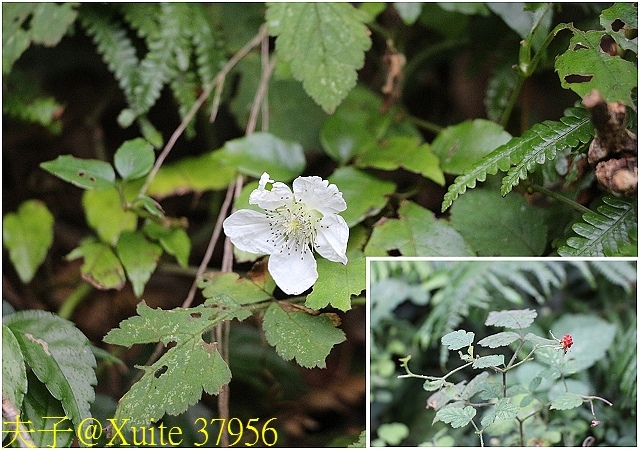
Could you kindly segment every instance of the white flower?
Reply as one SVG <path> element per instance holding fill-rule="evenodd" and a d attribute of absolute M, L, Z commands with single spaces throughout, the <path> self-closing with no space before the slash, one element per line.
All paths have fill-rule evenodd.
<path fill-rule="evenodd" d="M 265 210 L 265 213 L 246 209 L 237 211 L 225 220 L 223 224 L 224 231 L 234 245 L 241 250 L 258 254 L 270 255 L 268 269 L 276 283 L 285 293 L 296 295 L 302 293 L 314 284 L 318 277 L 317 266 L 313 253 L 313 249 L 330 261 L 347 263 L 346 248 L 349 235 L 349 229 L 345 221 L 338 213 L 344 211 L 347 206 L 338 188 L 317 176 L 296 178 L 293 182 L 293 192 L 286 184 L 272 181 L 265 172 L 260 178 L 259 187 L 250 194 L 249 203 L 254 204 Z M 270 182 L 273 186 L 269 191 L 265 188 Z"/>

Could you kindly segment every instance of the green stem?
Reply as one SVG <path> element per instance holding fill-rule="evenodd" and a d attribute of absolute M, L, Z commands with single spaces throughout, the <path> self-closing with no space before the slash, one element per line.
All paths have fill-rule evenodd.
<path fill-rule="evenodd" d="M 70 318 L 78 304 L 92 291 L 92 286 L 85 282 L 81 282 L 74 290 L 64 301 L 58 312 L 59 316 L 65 319 L 70 319 Z"/>
<path fill-rule="evenodd" d="M 406 119 L 419 127 L 429 131 L 435 134 L 439 134 L 443 129 L 443 127 L 433 123 L 417 117 L 407 114 Z"/>
<path fill-rule="evenodd" d="M 541 193 L 558 201 L 562 202 L 583 213 L 588 213 L 592 212 L 590 209 L 560 194 L 545 187 L 533 184 L 529 184 L 527 189 Z"/>

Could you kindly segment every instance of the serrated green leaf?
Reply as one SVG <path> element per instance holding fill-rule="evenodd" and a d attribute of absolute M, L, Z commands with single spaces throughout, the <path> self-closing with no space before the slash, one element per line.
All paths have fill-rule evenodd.
<path fill-rule="evenodd" d="M 185 230 L 181 228 L 168 228 L 150 220 L 145 223 L 143 230 L 149 238 L 159 241 L 165 252 L 175 257 L 179 264 L 183 267 L 187 267 L 191 246 L 190 240 Z"/>
<path fill-rule="evenodd" d="M 477 119 L 472 121 L 467 121 L 445 128 L 433 142 L 431 148 L 433 153 L 439 157 L 442 170 L 448 173 L 459 175 L 473 167 L 479 161 L 499 147 L 509 141 L 512 136 L 496 123 L 483 119 Z"/>
<path fill-rule="evenodd" d="M 482 427 L 486 428 L 497 420 L 507 420 L 512 419 L 516 417 L 519 411 L 518 405 L 512 404 L 510 398 L 501 398 L 492 408 L 489 413 L 484 416 L 481 422 Z"/>
<path fill-rule="evenodd" d="M 501 332 L 486 337 L 479 341 L 477 344 L 484 347 L 495 348 L 509 345 L 520 337 L 517 333 L 511 332 Z"/>
<path fill-rule="evenodd" d="M 367 145 L 360 151 L 356 160 L 356 165 L 362 167 L 371 167 L 386 170 L 394 170 L 401 168 L 420 174 L 441 185 L 445 183 L 444 175 L 440 167 L 438 157 L 433 153 L 429 144 L 421 143 L 419 138 L 410 136 L 390 136 L 378 142 Z"/>
<path fill-rule="evenodd" d="M 558 343 L 557 341 L 553 339 L 545 338 L 538 336 L 532 333 L 527 333 L 525 336 L 525 340 L 529 342 L 531 342 L 536 345 L 557 345 Z"/>
<path fill-rule="evenodd" d="M 633 63 L 618 56 L 612 56 L 602 50 L 600 43 L 602 39 L 609 34 L 602 31 L 583 31 L 570 27 L 574 35 L 571 39 L 568 50 L 556 58 L 555 67 L 563 87 L 572 90 L 582 97 L 594 90 L 598 90 L 607 103 L 620 101 L 628 105 L 634 104 L 630 92 L 637 87 L 638 77 L 637 67 Z M 571 77 L 580 77 L 577 81 Z"/>
<path fill-rule="evenodd" d="M 248 136 L 228 141 L 219 152 L 219 156 L 225 165 L 235 167 L 244 174 L 259 178 L 264 172 L 268 172 L 272 179 L 285 182 L 292 179 L 302 172 L 306 164 L 302 147 L 297 143 L 286 142 L 269 133 L 257 132 Z"/>
<path fill-rule="evenodd" d="M 11 331 L 17 340 L 26 363 L 56 399 L 60 401 L 67 415 L 77 427 L 81 421 L 91 416 L 89 406 L 96 396 L 92 387 L 97 381 L 94 370 L 96 362 L 90 348 L 88 339 L 70 322 L 49 312 L 33 310 L 16 312 L 3 318 L 3 322 Z"/>
<path fill-rule="evenodd" d="M 480 369 L 490 367 L 497 367 L 504 364 L 504 355 L 491 355 L 487 356 L 480 357 L 474 360 L 472 367 L 475 369 Z"/>
<path fill-rule="evenodd" d="M 158 245 L 147 240 L 142 233 L 138 232 L 125 231 L 121 234 L 116 247 L 117 254 L 126 272 L 127 277 L 132 285 L 134 293 L 137 298 L 141 297 L 143 293 L 145 285 L 155 270 L 158 260 L 162 254 L 162 248 Z"/>
<path fill-rule="evenodd" d="M 468 406 L 463 408 L 454 406 L 445 406 L 437 412 L 433 422 L 434 423 L 439 420 L 451 425 L 452 428 L 459 428 L 467 425 L 475 416 L 477 412 L 474 407 Z"/>
<path fill-rule="evenodd" d="M 567 150 L 589 142 L 594 134 L 594 128 L 586 110 L 582 108 L 573 108 L 568 110 L 559 122 L 545 121 L 535 125 L 524 133 L 521 137 L 512 139 L 505 146 L 510 148 L 512 166 L 502 181 L 501 192 L 503 196 L 510 192 L 514 186 L 518 185 L 520 181 L 526 179 L 529 173 L 534 171 L 537 166 L 555 159 L 558 152 L 562 153 Z"/>
<path fill-rule="evenodd" d="M 457 330 L 452 332 L 448 333 L 441 338 L 442 345 L 446 346 L 450 350 L 457 350 L 466 347 L 470 346 L 473 342 L 475 337 L 475 333 L 462 330 Z"/>
<path fill-rule="evenodd" d="M 3 324 L 2 329 L 2 393 L 12 405 L 18 408 L 22 403 L 24 396 L 27 391 L 27 374 L 24 359 L 18 341 L 9 328 Z"/>
<path fill-rule="evenodd" d="M 287 361 L 295 358 L 296 362 L 303 367 L 319 367 L 324 368 L 326 364 L 325 360 L 334 345 L 341 343 L 346 339 L 343 331 L 335 327 L 329 316 L 323 314 L 315 316 L 299 310 L 285 310 L 279 303 L 273 303 L 266 311 L 263 321 L 263 328 L 266 338 L 270 345 L 274 346 L 278 354 Z"/>
<path fill-rule="evenodd" d="M 137 138 L 125 142 L 119 147 L 114 156 L 114 164 L 117 171 L 124 180 L 131 180 L 140 178 L 148 174 L 154 164 L 155 158 L 153 147 L 144 138 Z"/>
<path fill-rule="evenodd" d="M 136 229 L 137 223 L 137 216 L 132 212 L 123 210 L 121 203 L 121 199 L 116 189 L 92 190 L 88 190 L 83 193 L 82 199 L 82 203 L 87 222 L 96 232 L 102 241 L 111 245 L 115 245 L 120 235 L 123 231 L 131 231 Z"/>
<path fill-rule="evenodd" d="M 103 338 L 106 343 L 128 346 L 138 343 L 162 342 L 166 345 L 172 342 L 176 344 L 152 365 L 141 367 L 144 371 L 142 378 L 121 398 L 115 416 L 117 423 L 128 417 L 127 427 L 134 425 L 144 425 L 161 417 L 166 413 L 174 415 L 181 413 L 200 399 L 203 390 L 210 394 L 217 394 L 222 387 L 231 380 L 231 372 L 217 350 L 217 344 L 205 342 L 202 338 L 203 333 L 224 321 L 235 319 L 242 320 L 252 314 L 227 296 L 222 295 L 217 298 L 217 307 L 202 305 L 192 308 L 176 308 L 172 310 L 151 309 L 142 301 L 137 308 L 138 315 L 121 322 L 119 328 L 113 329 Z"/>
<path fill-rule="evenodd" d="M 482 391 L 484 385 L 489 377 L 489 373 L 485 371 L 479 374 L 472 379 L 464 388 L 464 389 L 460 395 L 460 400 L 469 400 L 477 393 Z"/>
<path fill-rule="evenodd" d="M 69 447 L 73 441 L 75 436 L 73 425 L 62 406 L 61 402 L 52 395 L 47 388 L 33 373 L 29 371 L 28 378 L 29 391 L 22 404 L 20 421 L 30 421 L 28 428 L 34 431 L 29 434 L 37 448 L 55 448 Z M 55 435 L 55 440 L 52 430 L 58 431 Z"/>
<path fill-rule="evenodd" d="M 74 260 L 81 257 L 85 259 L 81 267 L 82 277 L 98 289 L 119 289 L 123 287 L 126 280 L 124 268 L 121 263 L 108 245 L 91 239 L 86 239 L 77 248 L 73 250 L 66 256 L 67 260 Z"/>
<path fill-rule="evenodd" d="M 53 228 L 54 218 L 44 203 L 36 200 L 29 200 L 22 203 L 16 213 L 7 213 L 3 219 L 3 243 L 9 252 L 9 257 L 23 283 L 27 283 L 32 280 L 38 268 L 42 264 L 53 241 Z"/>
<path fill-rule="evenodd" d="M 426 380 L 423 385 L 423 389 L 426 391 L 436 391 L 443 387 L 443 386 L 445 382 L 442 378 L 437 380 Z"/>
<path fill-rule="evenodd" d="M 569 392 L 565 392 L 558 397 L 552 400 L 551 404 L 550 409 L 563 410 L 567 410 L 575 408 L 579 406 L 583 403 L 583 399 L 579 395 Z"/>
<path fill-rule="evenodd" d="M 41 163 L 40 167 L 58 177 L 64 180 L 84 189 L 105 189 L 114 186 L 115 180 L 115 173 L 111 165 L 103 161 L 88 159 L 82 159 L 76 158 L 70 155 L 62 155 L 54 160 Z"/>
<path fill-rule="evenodd" d="M 264 285 L 262 286 L 251 280 L 244 278 L 240 278 L 237 273 L 222 273 L 210 272 L 198 280 L 198 286 L 202 291 L 202 295 L 208 299 L 215 299 L 216 296 L 222 295 L 226 295 L 232 298 L 241 305 L 256 303 L 268 300 L 272 298 L 272 293 L 275 287 L 275 283 L 270 278 L 270 289 L 266 290 Z"/>
<path fill-rule="evenodd" d="M 306 307 L 318 310 L 331 304 L 335 308 L 345 311 L 351 310 L 351 296 L 360 294 L 366 287 L 366 260 L 361 248 L 362 242 L 356 242 L 357 238 L 352 234 L 347 251 L 348 261 L 346 265 L 319 258 L 317 264 L 318 278 L 305 302 Z"/>
<path fill-rule="evenodd" d="M 457 201 L 451 210 L 451 224 L 470 246 L 476 251 L 479 256 L 540 256 L 544 251 L 547 244 L 547 226 L 540 221 L 541 210 L 531 206 L 523 197 L 516 195 L 509 196 L 502 198 L 495 190 L 485 189 L 476 189 Z"/>
<path fill-rule="evenodd" d="M 558 249 L 558 253 L 562 256 L 606 256 L 610 254 L 617 254 L 624 246 L 632 243 L 631 237 L 637 237 L 637 209 L 635 200 L 606 196 L 602 199 L 604 204 L 598 207 L 596 212 L 586 213 L 582 215 L 583 222 L 577 222 L 572 225 L 572 230 L 580 236 L 567 238 L 566 244 Z"/>
<path fill-rule="evenodd" d="M 286 61 L 290 62 L 293 75 L 297 80 L 302 81 L 306 92 L 328 113 L 332 113 L 356 83 L 358 70 L 364 63 L 364 53 L 371 45 L 368 31 L 363 22 L 367 21 L 368 15 L 345 3 L 270 3 L 266 13 L 266 20 L 270 35 L 276 36 L 276 52 Z"/>
<path fill-rule="evenodd" d="M 343 167 L 337 169 L 333 174 L 328 177 L 329 182 L 336 185 L 342 193 L 344 199 L 347 204 L 347 209 L 340 214 L 345 220 L 350 228 L 366 218 L 378 214 L 388 201 L 388 196 L 395 192 L 395 184 L 391 182 L 378 179 L 366 173 L 350 167 Z"/>
<path fill-rule="evenodd" d="M 434 213 L 410 201 L 403 201 L 398 210 L 399 219 L 387 219 L 374 226 L 372 235 L 365 248 L 365 255 L 370 256 L 387 256 L 390 251 L 397 250 L 404 256 L 471 256 L 475 254 L 461 236 L 446 220 L 436 219 Z"/>
<path fill-rule="evenodd" d="M 409 434 L 409 427 L 405 424 L 397 422 L 387 423 L 382 424 L 377 428 L 376 432 L 379 438 L 383 439 L 384 441 L 392 446 L 398 446 Z"/>
<path fill-rule="evenodd" d="M 537 311 L 530 309 L 524 309 L 520 310 L 508 310 L 496 312 L 497 311 L 491 311 L 484 325 L 493 326 L 515 329 L 523 329 L 529 327 L 537 316 Z"/>

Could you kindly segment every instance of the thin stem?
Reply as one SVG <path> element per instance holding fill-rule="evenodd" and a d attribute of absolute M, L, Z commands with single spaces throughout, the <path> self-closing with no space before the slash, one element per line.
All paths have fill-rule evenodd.
<path fill-rule="evenodd" d="M 59 316 L 65 319 L 70 319 L 70 318 L 78 304 L 92 291 L 92 286 L 82 281 L 64 301 L 58 312 Z"/>
<path fill-rule="evenodd" d="M 473 420 L 471 420 L 471 423 L 475 430 L 476 430 L 476 434 L 478 434 L 479 435 L 481 447 L 484 447 L 483 434 L 483 430 L 480 430 L 477 426 Z"/>
<path fill-rule="evenodd" d="M 583 213 L 588 213 L 592 212 L 590 209 L 560 194 L 542 186 L 534 184 L 529 184 L 528 189 L 541 193 L 558 201 L 562 202 Z"/>
<path fill-rule="evenodd" d="M 443 129 L 443 127 L 423 119 L 416 117 L 412 115 L 406 114 L 404 117 L 409 121 L 421 128 L 429 131 L 435 134 L 439 134 Z"/>

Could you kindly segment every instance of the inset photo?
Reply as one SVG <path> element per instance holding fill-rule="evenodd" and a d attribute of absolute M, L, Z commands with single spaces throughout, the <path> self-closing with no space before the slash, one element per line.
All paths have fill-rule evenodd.
<path fill-rule="evenodd" d="M 368 260 L 370 320 L 370 441 L 372 447 L 397 446 L 507 446 L 511 447 L 558 446 L 637 446 L 637 262 L 633 260 L 478 259 L 470 260 L 445 260 L 389 258 Z"/>

